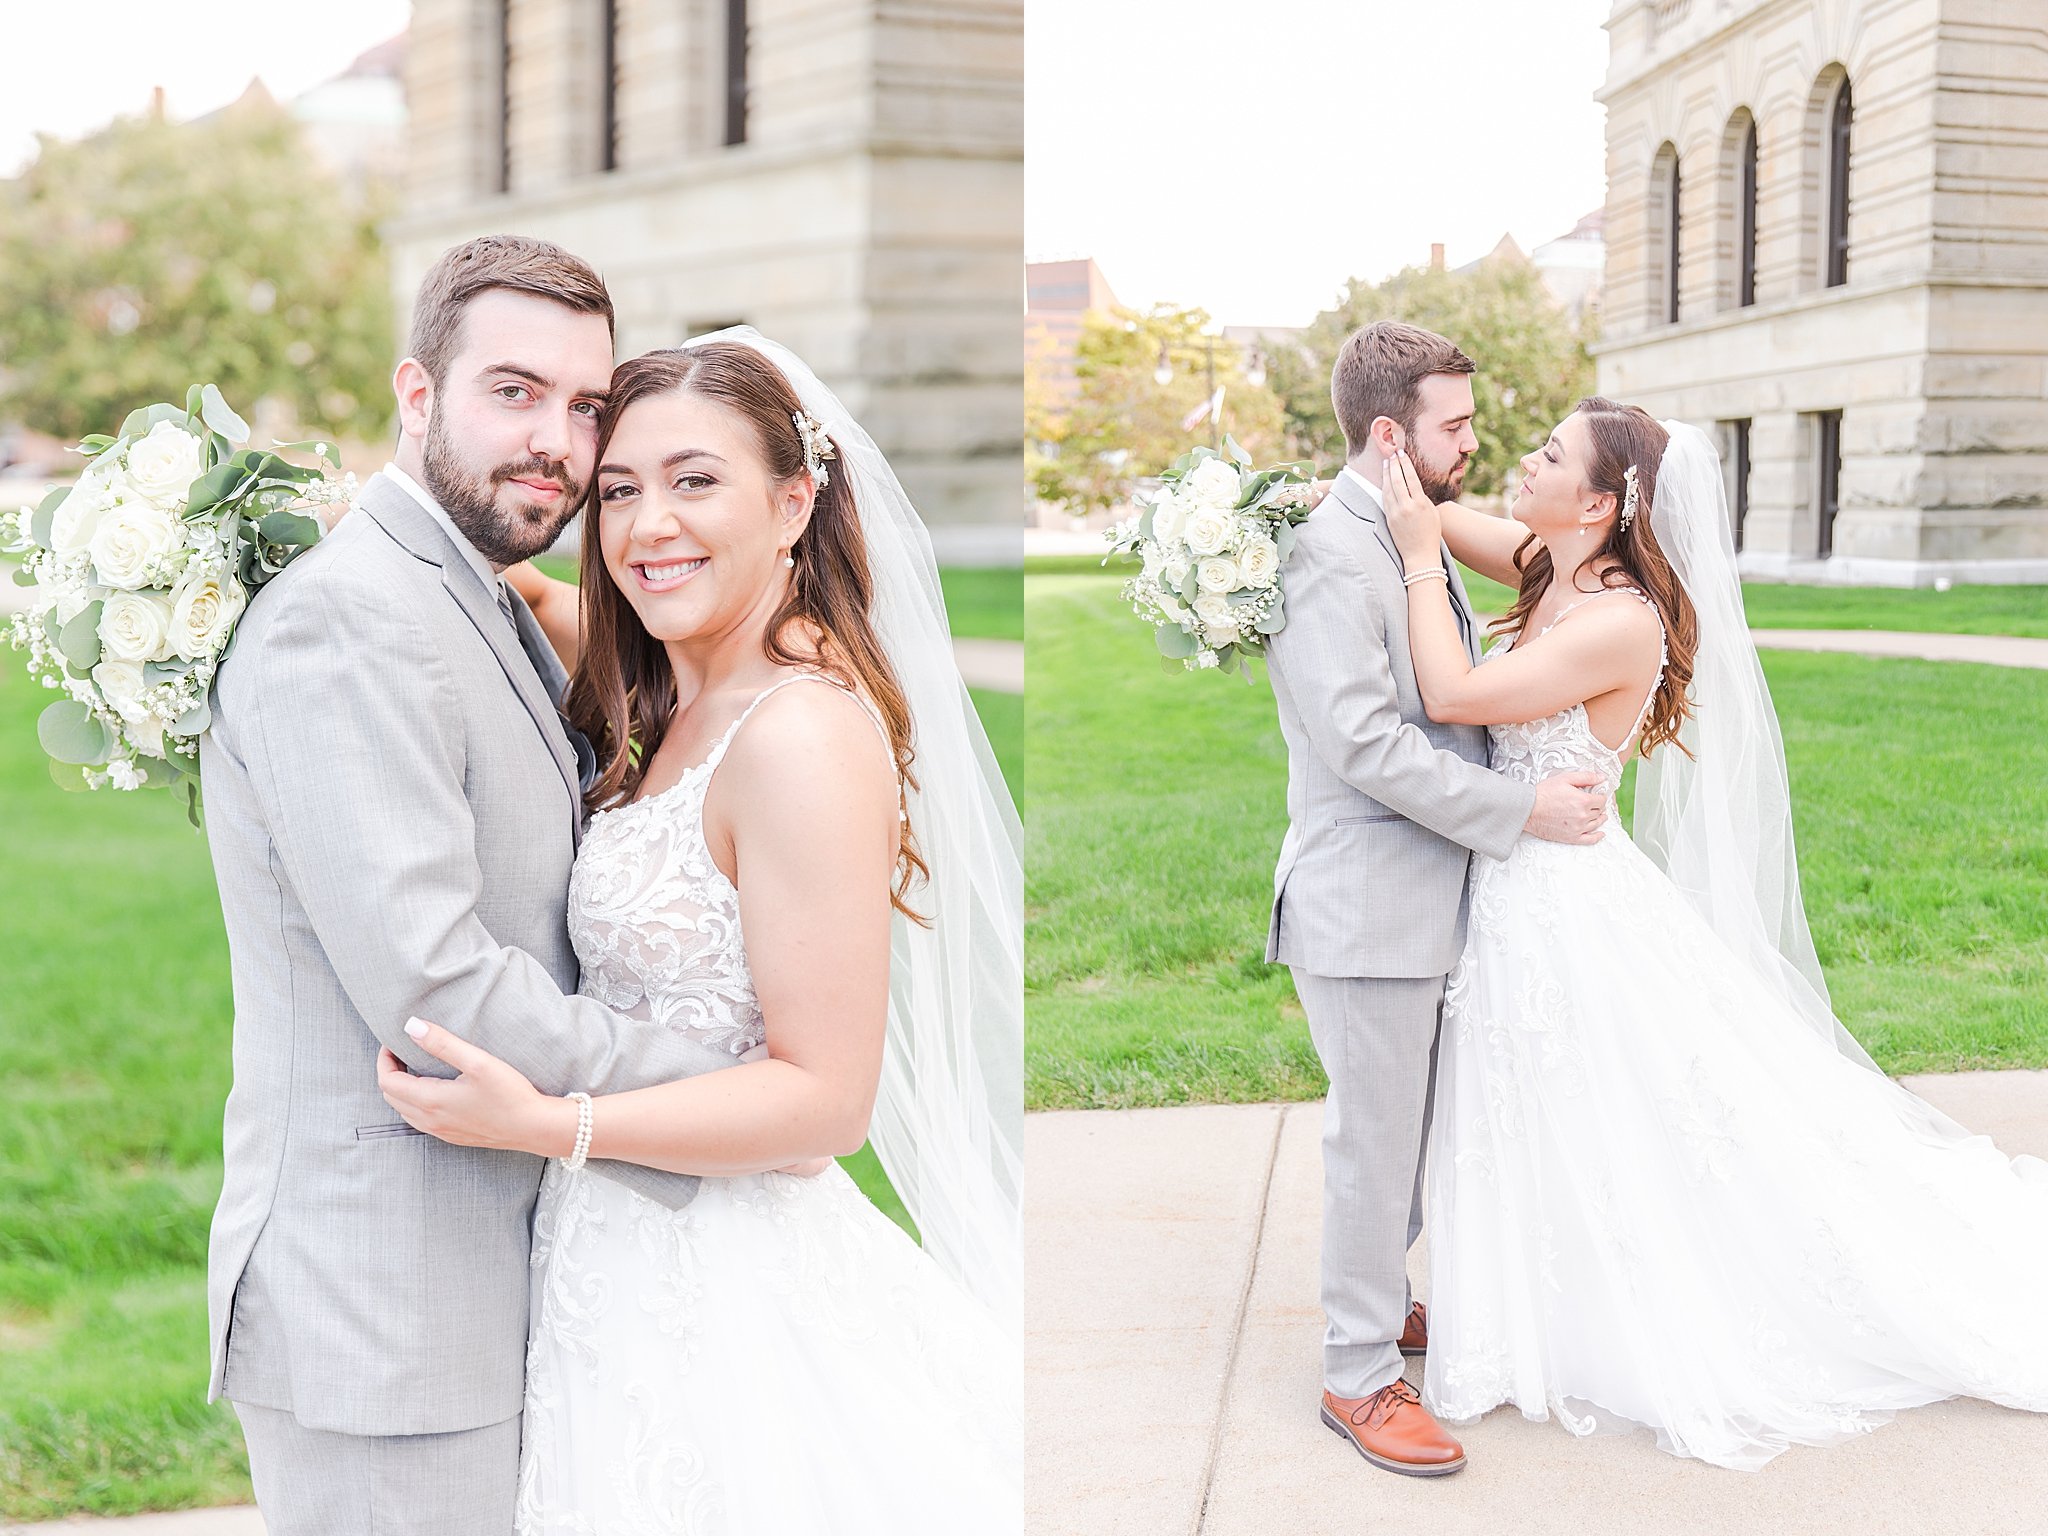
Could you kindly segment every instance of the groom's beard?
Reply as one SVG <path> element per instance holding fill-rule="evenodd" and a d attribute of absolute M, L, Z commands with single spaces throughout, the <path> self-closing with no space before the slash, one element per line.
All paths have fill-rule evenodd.
<path fill-rule="evenodd" d="M 1461 489 L 1470 458 L 1461 456 L 1447 473 L 1411 451 L 1410 461 L 1415 467 L 1420 487 L 1431 502 L 1439 505 L 1455 501 Z"/>
<path fill-rule="evenodd" d="M 579 509 L 585 486 L 571 478 L 566 465 L 533 457 L 500 466 L 484 475 L 461 463 L 437 416 L 430 421 L 421 455 L 426 490 L 435 497 L 451 520 L 486 561 L 501 568 L 517 564 L 547 550 Z M 554 507 L 519 499 L 501 512 L 497 490 L 515 476 L 558 484 L 565 492 Z"/>

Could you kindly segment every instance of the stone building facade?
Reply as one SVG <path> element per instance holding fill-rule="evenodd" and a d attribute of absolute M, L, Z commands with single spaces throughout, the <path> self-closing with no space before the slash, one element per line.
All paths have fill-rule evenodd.
<path fill-rule="evenodd" d="M 405 62 L 411 138 L 404 212 L 387 231 L 401 310 L 440 251 L 479 233 L 510 231 L 552 240 L 591 260 L 605 276 L 616 306 L 620 356 L 676 344 L 702 330 L 745 321 L 801 353 L 884 447 L 933 531 L 942 560 L 1008 564 L 1020 559 L 1022 352 L 1016 302 L 1022 234 L 1022 0 L 416 0 Z"/>
<path fill-rule="evenodd" d="M 1720 433 L 1747 573 L 1802 581 L 1920 585 L 1938 581 L 2048 581 L 2048 5 L 2035 0 L 1615 0 L 1609 28 L 1607 262 L 1598 366 L 1601 391 Z"/>

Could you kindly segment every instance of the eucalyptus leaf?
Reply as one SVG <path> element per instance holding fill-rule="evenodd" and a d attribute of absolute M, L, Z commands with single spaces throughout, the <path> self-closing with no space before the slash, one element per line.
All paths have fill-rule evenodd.
<path fill-rule="evenodd" d="M 1285 562 L 1295 547 L 1298 537 L 1296 524 L 1282 523 L 1273 530 L 1273 538 L 1281 561 Z"/>
<path fill-rule="evenodd" d="M 142 773 L 146 787 L 155 788 L 168 788 L 175 784 L 180 776 L 179 771 L 169 763 L 148 757 L 137 758 L 137 766 Z"/>
<path fill-rule="evenodd" d="M 320 524 L 311 516 L 281 510 L 266 514 L 260 521 L 260 529 L 264 539 L 274 543 L 304 546 L 316 543 L 320 536 Z"/>
<path fill-rule="evenodd" d="M 84 779 L 86 770 L 81 766 L 50 759 L 48 763 L 49 775 L 58 788 L 73 793 L 87 793 L 91 787 Z"/>
<path fill-rule="evenodd" d="M 11 573 L 12 580 L 15 585 L 25 587 L 34 587 L 38 581 L 38 577 L 26 567 L 16 567 Z"/>
<path fill-rule="evenodd" d="M 160 423 L 168 421 L 184 426 L 188 420 L 187 412 L 179 406 L 167 403 L 158 403 L 132 411 L 122 424 L 121 438 L 144 436 Z"/>
<path fill-rule="evenodd" d="M 189 386 L 186 398 L 185 413 L 189 421 L 196 423 L 201 419 L 203 394 L 201 385 L 196 384 Z"/>
<path fill-rule="evenodd" d="M 202 414 L 207 426 L 236 444 L 246 443 L 251 432 L 246 422 L 229 407 L 217 386 L 210 383 L 202 388 Z"/>
<path fill-rule="evenodd" d="M 114 737 L 112 731 L 77 700 L 65 699 L 51 703 L 40 715 L 37 728 L 39 741 L 47 755 L 61 763 L 94 766 L 104 765 L 112 749 Z"/>
<path fill-rule="evenodd" d="M 81 439 L 74 450 L 80 453 L 88 455 L 97 455 L 118 441 L 116 437 L 103 434 L 89 434 Z"/>
<path fill-rule="evenodd" d="M 160 662 L 152 661 L 143 663 L 143 681 L 146 688 L 154 687 L 162 683 L 183 678 L 192 671 L 196 663 L 183 660 L 169 660 Z"/>
<path fill-rule="evenodd" d="M 64 624 L 57 637 L 57 648 L 72 669 L 87 674 L 101 660 L 102 644 L 97 629 L 104 607 L 104 601 L 94 601 Z"/>
<path fill-rule="evenodd" d="M 209 510 L 231 497 L 249 477 L 249 471 L 230 463 L 219 465 L 200 476 L 191 487 L 186 513 L 188 518 Z"/>
<path fill-rule="evenodd" d="M 210 709 L 206 701 L 201 701 L 179 717 L 170 728 L 170 734 L 180 737 L 197 737 L 210 727 L 211 719 Z"/>
<path fill-rule="evenodd" d="M 1226 645 L 1219 650 L 1218 657 L 1217 670 L 1227 673 L 1237 670 L 1238 660 L 1235 645 Z"/>
<path fill-rule="evenodd" d="M 1249 468 L 1253 461 L 1247 451 L 1241 447 L 1231 435 L 1226 434 L 1224 438 L 1224 454 L 1241 467 Z"/>
<path fill-rule="evenodd" d="M 1185 659 L 1193 656 L 1199 648 L 1197 641 L 1177 625 L 1165 624 L 1155 630 L 1157 648 L 1162 656 L 1175 659 Z"/>
<path fill-rule="evenodd" d="M 193 776 L 186 779 L 187 799 L 187 816 L 190 823 L 196 830 L 203 830 L 201 790 L 194 765 Z"/>
<path fill-rule="evenodd" d="M 1260 635 L 1269 635 L 1277 633 L 1284 627 L 1286 621 L 1283 603 L 1276 602 L 1270 611 L 1257 620 L 1254 627 Z"/>
<path fill-rule="evenodd" d="M 340 468 L 338 448 L 329 440 L 308 440 L 292 443 L 274 443 L 273 447 L 282 455 L 302 451 L 310 451 L 334 468 Z"/>
<path fill-rule="evenodd" d="M 49 491 L 37 505 L 30 519 L 30 538 L 42 548 L 49 548 L 55 513 L 62 503 L 71 493 L 73 487 L 56 487 Z"/>

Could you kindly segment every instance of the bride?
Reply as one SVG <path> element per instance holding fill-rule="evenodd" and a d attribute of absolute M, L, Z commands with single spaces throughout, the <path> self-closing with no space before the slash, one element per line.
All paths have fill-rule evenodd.
<path fill-rule="evenodd" d="M 1478 572 L 1519 588 L 1501 645 L 1472 667 L 1440 582 L 1415 578 L 1408 616 L 1417 680 L 1432 718 L 1489 725 L 1493 768 L 1523 779 L 1579 768 L 1601 773 L 1610 804 L 1607 836 L 1589 847 L 1520 840 L 1507 860 L 1474 859 L 1468 941 L 1448 984 L 1429 1159 L 1432 1302 L 1424 1400 L 1440 1416 L 1468 1421 L 1505 1402 L 1580 1434 L 1647 1425 L 1667 1452 L 1752 1470 L 1793 1444 L 1822 1445 L 1871 1430 L 1896 1410 L 1961 1394 L 2048 1411 L 2048 1334 L 2039 1295 L 2048 1267 L 2048 1180 L 2039 1159 L 2008 1159 L 1885 1077 L 1833 1018 L 1799 901 L 1782 746 L 1742 608 L 1716 455 L 1697 429 L 1596 398 L 1582 403 L 1531 456 L 1507 520 L 1429 501 L 1404 454 L 1388 464 L 1388 520 L 1407 571 L 1440 571 L 1441 543 Z M 1631 751 L 1643 754 L 1634 844 L 1614 819 L 1611 798 Z"/>
<path fill-rule="evenodd" d="M 573 671 L 567 711 L 597 748 L 589 827 L 570 880 L 569 923 L 587 996 L 700 1046 L 706 1070 L 661 1087 L 601 1096 L 544 1097 L 512 1067 L 423 1020 L 407 1031 L 463 1075 L 452 1082 L 411 1076 L 386 1052 L 379 1086 L 406 1121 L 446 1141 L 550 1156 L 537 1213 L 517 1531 L 775 1533 L 1019 1531 L 1022 1525 L 1019 1186 L 1020 881 L 1015 816 L 953 663 L 929 540 L 879 450 L 795 356 L 743 328 L 628 361 L 613 376 L 584 526 L 582 589 L 532 590 L 543 625 Z M 833 1160 L 871 1140 L 921 1235 L 922 1249 L 871 1204 Z M 675 1212 L 587 1168 L 592 1156 L 703 1176 L 696 1198 Z"/>

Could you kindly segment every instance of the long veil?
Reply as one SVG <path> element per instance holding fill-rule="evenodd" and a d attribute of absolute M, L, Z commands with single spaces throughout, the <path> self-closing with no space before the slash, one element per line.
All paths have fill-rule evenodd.
<path fill-rule="evenodd" d="M 1659 467 L 1650 512 L 1652 532 L 1697 611 L 1698 643 L 1691 689 L 1693 709 L 1678 738 L 1691 757 L 1669 746 L 1644 759 L 1638 769 L 1634 837 L 1712 928 L 1758 976 L 1775 980 L 1781 996 L 1802 1022 L 1860 1066 L 1881 1071 L 1835 1016 L 1805 914 L 1792 831 L 1789 780 L 1778 721 L 1745 616 L 1719 457 L 1704 432 L 1685 422 L 1664 421 L 1670 440 Z M 1966 1138 L 1969 1133 L 1919 1098 L 1899 1089 L 1898 1110 L 1916 1128 L 1944 1140 Z"/>
<path fill-rule="evenodd" d="M 907 808 L 931 877 L 908 897 L 931 926 L 893 919 L 888 1033 L 870 1140 L 931 1256 L 1013 1333 L 1021 1333 L 1022 1021 L 1022 827 L 954 658 L 944 601 L 929 535 L 884 455 L 838 399 L 792 351 L 743 325 L 692 338 L 686 345 L 725 341 L 754 348 L 779 367 L 838 449 L 830 473 L 848 476 L 874 582 L 872 621 L 908 700 L 918 782 Z"/>

